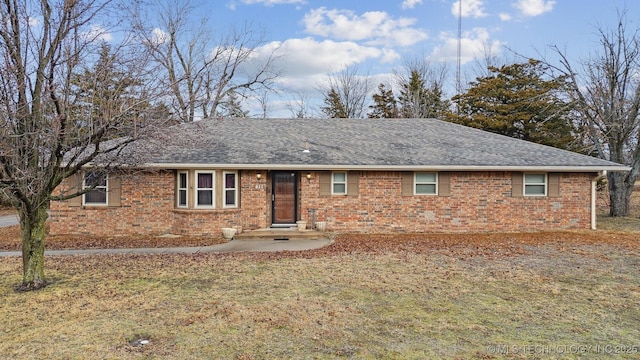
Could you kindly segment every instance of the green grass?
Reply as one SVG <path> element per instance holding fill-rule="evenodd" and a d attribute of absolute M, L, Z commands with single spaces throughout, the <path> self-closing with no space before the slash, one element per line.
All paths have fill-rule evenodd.
<path fill-rule="evenodd" d="M 616 358 L 638 358 L 640 342 L 640 262 L 637 247 L 574 243 L 570 245 L 522 245 L 522 250 L 511 255 L 491 256 L 488 251 L 476 252 L 472 245 L 451 251 L 439 249 L 424 251 L 399 250 L 382 253 L 348 251 L 302 256 L 275 254 L 50 257 L 45 262 L 52 285 L 38 292 L 18 293 L 12 289 L 20 280 L 20 259 L 13 258 L 0 261 L 0 318 L 0 358 L 21 359 L 161 359 L 324 359 L 347 358 L 370 359 L 406 359 L 601 358 L 608 352 L 635 351 L 620 346 L 636 346 L 635 354 L 616 354 Z M 147 346 L 131 344 L 140 339 L 149 339 Z M 577 351 L 592 345 L 591 354 Z"/>

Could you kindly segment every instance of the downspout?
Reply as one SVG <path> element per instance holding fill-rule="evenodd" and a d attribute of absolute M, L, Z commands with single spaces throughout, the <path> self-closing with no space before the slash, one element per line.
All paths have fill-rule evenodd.
<path fill-rule="evenodd" d="M 603 178 L 607 176 L 606 170 L 602 170 L 596 177 L 592 179 L 591 184 L 591 230 L 597 230 L 596 219 L 597 219 L 596 214 L 596 210 L 597 188 L 597 182 Z"/>

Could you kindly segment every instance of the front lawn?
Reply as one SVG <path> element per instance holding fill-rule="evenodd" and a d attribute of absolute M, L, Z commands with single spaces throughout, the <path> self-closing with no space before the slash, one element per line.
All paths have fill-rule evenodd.
<path fill-rule="evenodd" d="M 640 251 L 637 233 L 583 231 L 525 234 L 439 235 L 342 235 L 333 245 L 319 250 L 290 253 L 171 255 L 126 255 L 46 257 L 46 273 L 53 284 L 38 292 L 17 293 L 12 288 L 21 281 L 21 259 L 13 257 L 0 259 L 0 357 L 20 359 L 306 359 L 333 359 L 338 358 L 385 359 L 620 358 L 638 358 L 640 351 Z"/>

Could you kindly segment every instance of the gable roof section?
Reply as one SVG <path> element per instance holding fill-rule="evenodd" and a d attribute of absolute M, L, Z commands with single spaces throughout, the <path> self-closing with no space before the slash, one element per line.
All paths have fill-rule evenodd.
<path fill-rule="evenodd" d="M 470 170 L 575 171 L 628 170 L 628 167 L 600 159 L 434 119 L 274 119 L 226 118 L 200 121 L 171 127 L 160 145 L 148 153 L 147 166 L 161 168 L 206 168 L 273 169 L 303 169 L 420 170 Z"/>

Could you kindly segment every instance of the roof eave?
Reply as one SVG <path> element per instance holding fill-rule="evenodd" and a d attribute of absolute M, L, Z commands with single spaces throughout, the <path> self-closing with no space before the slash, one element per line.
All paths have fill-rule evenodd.
<path fill-rule="evenodd" d="M 346 170 L 379 171 L 521 171 L 532 172 L 536 171 L 555 172 L 586 172 L 613 171 L 628 171 L 632 169 L 628 166 L 620 165 L 558 166 L 506 166 L 484 165 L 327 165 L 305 164 L 212 164 L 190 163 L 151 163 L 140 166 L 143 168 L 166 169 L 232 169 L 255 170 L 297 170 L 306 171 L 321 170 Z"/>

